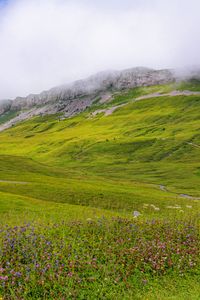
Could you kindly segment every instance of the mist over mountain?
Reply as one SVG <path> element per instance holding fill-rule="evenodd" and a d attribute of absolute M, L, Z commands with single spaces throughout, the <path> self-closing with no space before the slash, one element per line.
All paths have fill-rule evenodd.
<path fill-rule="evenodd" d="M 2 114 L 11 111 L 19 111 L 26 110 L 22 119 L 27 118 L 24 116 L 30 117 L 30 109 L 31 111 L 31 116 L 36 115 L 54 114 L 60 112 L 65 113 L 65 116 L 71 116 L 80 112 L 92 105 L 93 102 L 99 98 L 103 101 L 109 100 L 114 92 L 136 87 L 141 86 L 148 86 L 173 82 L 175 79 L 174 72 L 170 70 L 155 70 L 141 67 L 119 71 L 103 71 L 84 80 L 79 80 L 72 83 L 53 88 L 48 91 L 44 91 L 39 94 L 30 94 L 26 97 L 17 97 L 14 101 L 5 100 L 0 103 L 0 114 Z"/>
<path fill-rule="evenodd" d="M 39 94 L 30 94 L 26 97 L 18 97 L 12 101 L 10 100 L 4 100 L 0 102 L 0 116 L 11 114 L 11 118 L 7 120 L 7 122 L 0 127 L 0 131 L 10 127 L 21 121 L 29 119 L 35 116 L 41 116 L 55 114 L 59 113 L 63 115 L 63 118 L 71 117 L 82 112 L 97 102 L 100 103 L 106 103 L 112 101 L 114 94 L 134 88 L 138 87 L 159 85 L 193 79 L 200 78 L 200 72 L 198 68 L 171 70 L 164 69 L 162 70 L 158 70 L 142 67 L 137 67 L 121 71 L 113 70 L 101 72 L 91 76 L 86 79 L 78 80 L 70 84 L 55 87 L 47 91 L 44 91 Z"/>

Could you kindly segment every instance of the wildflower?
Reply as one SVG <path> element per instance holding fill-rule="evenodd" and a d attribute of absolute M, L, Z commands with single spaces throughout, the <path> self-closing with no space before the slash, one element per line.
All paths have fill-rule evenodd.
<path fill-rule="evenodd" d="M 186 205 L 186 207 L 191 209 L 193 207 L 190 205 Z"/>
<path fill-rule="evenodd" d="M 175 206 L 167 206 L 167 208 L 174 209 L 180 209 L 182 207 L 177 205 Z"/>
<path fill-rule="evenodd" d="M 8 276 L 0 276 L 0 280 L 5 281 L 9 280 L 8 279 Z"/>
<path fill-rule="evenodd" d="M 159 211 L 160 209 L 161 208 L 155 207 L 154 206 L 154 210 Z"/>
<path fill-rule="evenodd" d="M 133 214 L 134 218 L 135 218 L 141 215 L 141 213 L 137 211 L 134 211 Z"/>
<path fill-rule="evenodd" d="M 20 272 L 16 272 L 15 275 L 17 277 L 21 277 L 21 273 Z"/>

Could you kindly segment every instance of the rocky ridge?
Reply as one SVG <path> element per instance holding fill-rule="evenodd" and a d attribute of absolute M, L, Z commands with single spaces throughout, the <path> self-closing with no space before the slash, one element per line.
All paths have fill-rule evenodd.
<path fill-rule="evenodd" d="M 79 80 L 71 84 L 56 87 L 38 94 L 31 94 L 26 97 L 18 97 L 12 101 L 10 100 L 0 101 L 0 116 L 6 113 L 13 112 L 17 112 L 17 116 L 11 120 L 0 126 L 0 131 L 10 127 L 16 123 L 30 118 L 34 116 L 59 113 L 63 113 L 66 118 L 77 114 L 89 107 L 96 101 L 105 102 L 110 100 L 113 93 L 119 91 L 140 86 L 147 86 L 170 83 L 176 80 L 173 70 L 157 70 L 139 67 L 141 68 L 135 68 L 122 71 L 112 71 L 102 72 L 83 80 Z"/>

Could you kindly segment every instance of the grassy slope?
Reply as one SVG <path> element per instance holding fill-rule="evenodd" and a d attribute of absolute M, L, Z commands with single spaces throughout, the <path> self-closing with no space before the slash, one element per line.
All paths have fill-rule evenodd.
<path fill-rule="evenodd" d="M 0 124 L 2 124 L 10 120 L 16 116 L 18 114 L 15 112 L 9 112 L 5 113 L 5 114 L 0 116 Z"/>
<path fill-rule="evenodd" d="M 199 116 L 200 100 L 199 96 L 177 96 L 148 99 L 137 102 L 132 100 L 109 116 L 99 115 L 92 117 L 88 112 L 64 121 L 59 121 L 56 116 L 37 118 L 20 124 L 15 127 L 0 134 L 1 143 L 0 147 L 1 161 L 0 178 L 32 182 L 26 185 L 14 185 L 7 183 L 0 183 L 0 191 L 33 197 L 37 199 L 87 205 L 109 209 L 139 209 L 149 214 L 150 209 L 143 209 L 144 203 L 153 204 L 165 209 L 167 205 L 179 204 L 184 206 L 192 201 L 177 196 L 182 193 L 200 197 L 200 167 L 199 156 L 200 148 L 193 145 L 200 145 L 199 124 L 200 114 Z M 131 92 L 127 95 L 117 96 L 114 101 L 129 99 L 131 94 L 140 94 L 148 91 L 148 87 L 141 90 Z M 170 192 L 164 192 L 160 190 L 159 185 L 166 185 Z M 149 92 L 157 89 L 149 87 Z M 195 207 L 199 204 L 193 201 Z M 163 87 L 164 91 L 170 87 Z"/>
<path fill-rule="evenodd" d="M 139 210 L 145 218 L 162 218 L 195 217 L 199 212 L 199 200 L 192 200 L 179 197 L 178 194 L 183 193 L 200 197 L 200 165 L 199 156 L 200 148 L 193 145 L 200 145 L 199 124 L 200 96 L 184 96 L 155 98 L 134 102 L 134 97 L 158 91 L 163 93 L 174 89 L 174 85 L 159 87 L 143 88 L 116 95 L 111 104 L 101 105 L 105 108 L 110 105 L 121 103 L 128 103 L 107 117 L 102 114 L 91 118 L 91 111 L 97 109 L 98 105 L 80 115 L 64 121 L 59 121 L 57 116 L 49 116 L 30 120 L 0 133 L 0 180 L 19 181 L 19 183 L 0 182 L 0 211 L 2 223 L 15 224 L 31 220 L 42 222 L 57 222 L 61 220 L 84 219 L 104 216 L 109 217 L 118 215 L 130 217 L 133 210 Z M 172 275 L 161 279 L 157 278 L 152 279 L 150 285 L 144 289 L 134 282 L 136 290 L 123 288 L 117 292 L 119 297 L 126 299 L 169 299 L 189 299 L 199 299 L 198 276 L 189 277 L 184 279 Z M 102 289 L 111 299 L 118 296 L 113 294 L 114 290 L 106 284 Z M 198 90 L 198 83 L 187 85 L 183 84 L 178 88 Z M 162 191 L 158 185 L 166 185 L 169 192 Z M 93 294 L 98 287 L 94 286 Z M 20 181 L 28 182 L 20 185 Z M 160 209 L 156 211 L 155 206 Z M 168 206 L 177 207 L 173 209 Z"/>

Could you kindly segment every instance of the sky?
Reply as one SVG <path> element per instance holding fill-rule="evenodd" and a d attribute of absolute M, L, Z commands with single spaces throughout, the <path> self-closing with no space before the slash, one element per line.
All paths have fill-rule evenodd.
<path fill-rule="evenodd" d="M 200 9 L 200 0 L 81 0 L 0 0 L 0 99 L 14 98 L 18 96 L 25 96 L 31 93 L 38 93 L 49 88 L 83 78 L 100 71 L 115 69 L 119 70 L 139 66 L 149 67 L 158 69 L 163 68 L 177 68 L 200 65 L 200 19 L 199 15 Z"/>

